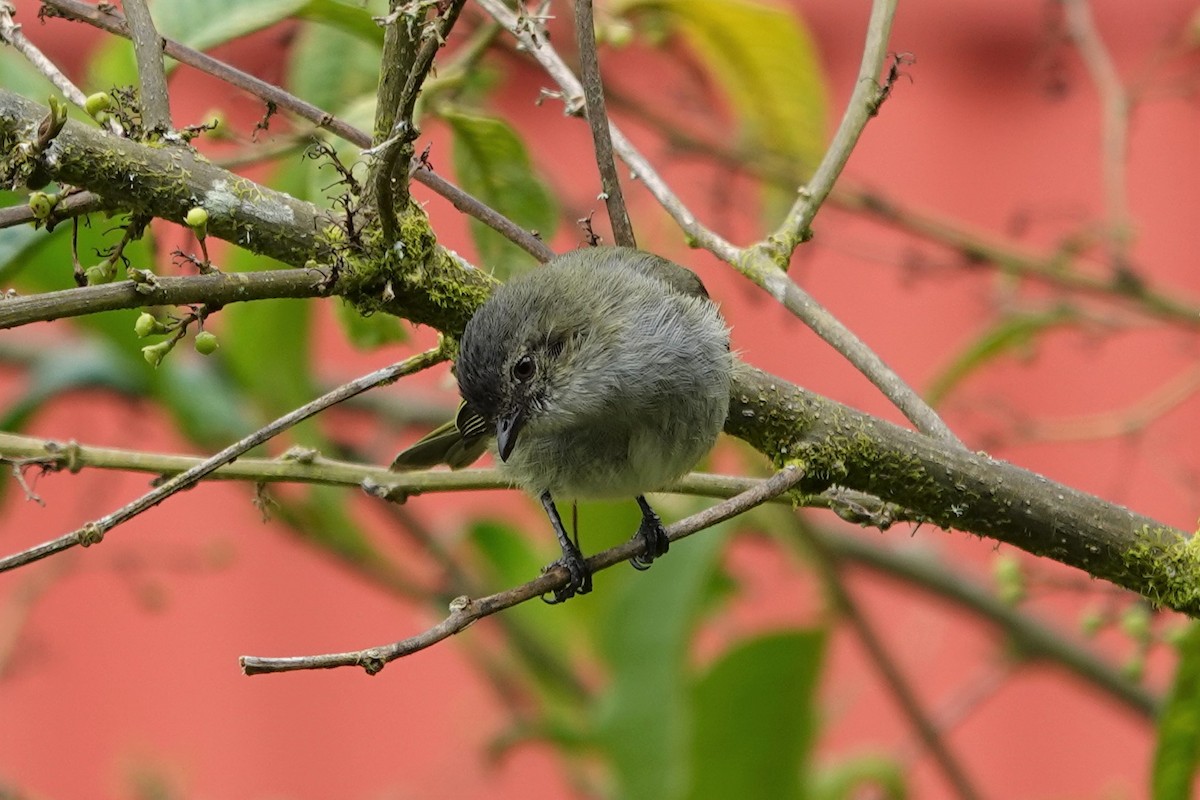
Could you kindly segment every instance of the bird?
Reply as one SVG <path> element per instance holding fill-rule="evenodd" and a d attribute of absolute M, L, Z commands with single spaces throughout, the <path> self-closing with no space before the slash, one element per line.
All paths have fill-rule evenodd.
<path fill-rule="evenodd" d="M 543 571 L 563 565 L 570 581 L 544 600 L 555 604 L 592 590 L 592 575 L 578 545 L 566 532 L 555 501 L 634 497 L 643 516 L 635 537 L 643 542 L 642 552 L 630 562 L 640 570 L 668 551 L 669 540 L 661 520 L 644 495 L 664 488 L 692 469 L 712 448 L 728 414 L 733 361 L 728 327 L 696 273 L 659 256 L 633 248 L 598 246 L 566 252 L 498 287 L 465 325 L 454 369 L 462 401 L 455 419 L 438 428 L 395 457 L 392 470 L 424 469 L 440 464 L 463 468 L 492 448 L 508 480 L 541 501 L 563 554 Z"/>

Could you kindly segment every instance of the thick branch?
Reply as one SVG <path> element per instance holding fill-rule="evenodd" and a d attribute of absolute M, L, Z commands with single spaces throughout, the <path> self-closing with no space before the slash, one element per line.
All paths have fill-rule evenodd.
<path fill-rule="evenodd" d="M 818 491 L 832 484 L 865 492 L 914 511 L 937 526 L 984 535 L 1077 568 L 1144 595 L 1152 602 L 1200 617 L 1200 542 L 1177 529 L 1010 464 L 938 442 L 808 392 L 748 365 L 738 364 L 726 432 L 742 438 L 778 462 L 802 462 L 808 475 L 804 488 Z"/>
<path fill-rule="evenodd" d="M 141 89 L 140 101 L 143 120 L 146 129 L 161 134 L 173 133 L 163 56 L 162 38 L 155 27 L 152 15 L 145 0 L 124 0 L 123 5 L 131 32 Z"/>
<path fill-rule="evenodd" d="M 166 219 L 182 224 L 190 208 L 202 206 L 209 212 L 208 234 L 299 267 L 323 252 L 317 236 L 331 221 L 318 207 L 262 186 L 211 164 L 188 149 L 153 147 L 112 136 L 78 122 L 69 121 L 41 154 L 41 162 L 52 179 L 87 189 L 113 203 L 142 214 Z M 30 140 L 39 121 L 45 117 L 48 109 L 7 90 L 0 90 L 0 140 L 11 142 Z M 0 152 L 12 153 L 11 147 Z"/>

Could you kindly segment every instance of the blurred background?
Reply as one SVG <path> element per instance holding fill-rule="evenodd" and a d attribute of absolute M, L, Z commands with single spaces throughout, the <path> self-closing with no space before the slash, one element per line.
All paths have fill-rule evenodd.
<path fill-rule="evenodd" d="M 0 798 L 959 797 L 880 674 L 881 661 L 899 671 L 943 746 L 981 797 L 1149 798 L 1157 734 L 1153 711 L 1172 685 L 1183 622 L 1087 576 L 983 539 L 924 526 L 861 531 L 827 512 L 763 509 L 682 543 L 645 575 L 620 566 L 597 576 L 595 593 L 558 607 L 531 602 L 369 677 L 352 670 L 243 677 L 236 658 L 354 650 L 411 636 L 440 621 L 452 596 L 495 592 L 533 577 L 558 549 L 535 504 L 511 490 L 418 496 L 397 507 L 345 488 L 206 483 L 112 531 L 104 542 L 0 576 Z M 1195 529 L 1200 471 L 1199 326 L 1200 22 L 1193 2 L 910 0 L 899 5 L 891 39 L 898 74 L 789 272 L 930 400 L 967 445 L 1187 530 Z M 743 246 L 772 228 L 830 137 L 858 75 L 869 2 L 611 1 L 596 8 L 610 112 L 704 223 Z M 155 371 L 141 359 L 132 310 L 0 332 L 0 416 L 7 431 L 146 452 L 208 454 L 331 387 L 432 345 L 435 333 L 386 318 L 361 321 L 338 301 L 285 301 L 232 305 L 208 321 L 222 348 L 205 359 L 183 344 Z M 432 167 L 538 232 L 559 252 L 585 243 L 584 218 L 610 242 L 587 127 L 542 93 L 552 82 L 469 2 L 422 97 L 422 139 Z M 379 58 L 378 4 L 334 1 L 172 2 L 152 4 L 159 29 L 369 130 Z M 767 295 L 705 252 L 688 250 L 676 226 L 635 181 L 625 187 L 640 245 L 696 269 L 728 319 L 741 358 L 792 382 L 900 424 L 903 420 L 864 378 Z M 169 73 L 175 125 L 222 121 L 195 145 L 218 164 L 311 201 L 330 205 L 342 190 L 327 159 L 311 156 L 312 127 L 283 112 L 264 122 L 263 102 L 185 66 Z M 265 448 L 273 456 L 295 443 L 378 466 L 453 412 L 457 397 L 445 366 L 334 409 Z M 13 553 L 99 517 L 147 490 L 146 474 L 91 469 L 4 482 L 0 550 Z M 129 42 L 75 22 L 38 19 L 39 2 L 18 0 L 16 22 L 87 94 L 137 83 Z M 69 223 L 52 231 L 0 229 L 1 287 L 28 293 L 72 286 Z M 500 276 L 533 266 L 530 259 L 417 185 L 440 242 Z M 191 232 L 159 221 L 126 252 L 136 266 L 182 275 L 192 269 L 172 251 L 196 252 Z M 639 518 L 632 502 L 581 506 L 581 535 L 587 552 L 624 540 Z M 44 103 L 52 90 L 9 47 L 0 51 L 0 84 Z M 711 456 L 712 471 L 765 476 L 767 460 L 731 439 Z M 81 260 L 116 242 L 121 220 L 97 215 L 78 233 Z M 215 265 L 226 271 L 274 268 L 269 260 L 209 241 Z M 552 42 L 574 63 L 570 3 L 550 5 Z M 675 497 L 655 503 L 669 522 L 713 501 Z M 1031 651 L 1027 630 L 1042 631 L 1062 652 Z M 811 537 L 834 544 L 814 557 Z"/>

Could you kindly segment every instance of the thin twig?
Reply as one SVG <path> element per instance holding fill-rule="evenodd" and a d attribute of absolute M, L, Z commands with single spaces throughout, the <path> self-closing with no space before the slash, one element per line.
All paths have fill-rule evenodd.
<path fill-rule="evenodd" d="M 1062 0 L 1068 33 L 1078 49 L 1095 85 L 1102 104 L 1102 167 L 1106 216 L 1105 235 L 1110 267 L 1119 277 L 1130 270 L 1128 246 L 1132 230 L 1129 211 L 1126 172 L 1128 153 L 1128 130 L 1132 102 L 1096 26 L 1088 0 Z"/>
<path fill-rule="evenodd" d="M 161 305 L 184 305 L 194 303 L 217 305 L 263 299 L 327 297 L 333 288 L 326 275 L 316 269 L 294 268 L 254 272 L 214 273 L 184 276 L 156 276 L 149 282 L 124 281 L 0 299 L 0 330 L 33 323 L 93 314 L 103 311 Z"/>
<path fill-rule="evenodd" d="M 535 580 L 490 596 L 476 599 L 461 597 L 452 602 L 450 615 L 439 624 L 418 635 L 388 645 L 351 652 L 299 657 L 271 658 L 244 656 L 239 660 L 246 675 L 275 672 L 355 666 L 361 667 L 370 674 L 378 673 L 389 662 L 431 646 L 463 630 L 477 620 L 545 594 L 564 585 L 570 579 L 565 567 L 554 567 Z M 804 475 L 803 471 L 790 465 L 755 487 L 699 513 L 668 526 L 667 535 L 673 542 L 738 515 L 795 487 Z M 636 538 L 587 559 L 590 570 L 598 572 L 638 555 L 643 547 L 642 541 Z"/>
<path fill-rule="evenodd" d="M 83 191 L 62 196 L 51 212 L 51 217 L 47 221 L 47 228 L 59 221 L 99 211 L 110 205 L 101 197 L 91 192 Z M 0 208 L 0 229 L 17 226 L 38 221 L 29 204 Z"/>
<path fill-rule="evenodd" d="M 845 325 L 787 276 L 783 264 L 763 250 L 738 248 L 700 222 L 618 127 L 610 122 L 610 134 L 616 152 L 677 223 L 693 244 L 708 250 L 740 271 L 793 313 L 863 373 L 922 433 L 956 446 L 964 446 L 930 406 Z M 499 0 L 478 0 L 479 4 L 520 42 L 559 86 L 569 115 L 583 106 L 584 94 L 581 84 L 550 43 L 535 19 L 513 13 Z M 870 21 L 864 63 L 882 63 L 895 0 L 875 0 Z M 853 99 L 864 107 L 848 115 L 855 121 L 877 109 L 878 86 L 872 74 L 870 91 L 857 86 Z M 836 176 L 843 153 L 830 156 L 825 180 L 831 182 Z"/>
<path fill-rule="evenodd" d="M 600 174 L 603 194 L 615 243 L 627 247 L 636 247 L 636 240 L 623 195 L 613 156 L 613 150 L 609 127 L 594 30 L 592 0 L 575 0 L 575 28 L 586 113 L 593 140 L 595 157 Z"/>
<path fill-rule="evenodd" d="M 816 537 L 808 535 L 804 528 L 807 543 L 814 556 L 813 562 L 833 605 L 851 626 L 866 652 L 903 712 L 959 797 L 965 800 L 974 800 L 979 796 L 956 758 L 951 754 L 938 729 L 921 706 L 920 701 L 879 637 L 843 582 L 836 560 Z"/>
<path fill-rule="evenodd" d="M 142 119 L 146 130 L 170 138 L 173 132 L 163 55 L 163 41 L 156 28 L 146 0 L 125 0 L 122 4 L 133 44 L 141 90 L 140 99 Z"/>
<path fill-rule="evenodd" d="M 287 110 L 298 116 L 360 148 L 369 148 L 372 142 L 368 133 L 276 86 L 171 39 L 163 39 L 163 52 L 174 59 L 258 97 L 268 104 Z M 418 165 L 413 172 L 413 179 L 447 199 L 459 210 L 478 219 L 543 262 L 554 256 L 551 250 L 531 233 L 482 201 L 438 175 L 426 165 Z M 115 12 L 74 0 L 44 0 L 44 5 L 53 9 L 64 18 L 87 23 L 113 34 L 129 38 L 129 31 L 124 19 Z"/>
<path fill-rule="evenodd" d="M 425 369 L 446 359 L 447 354 L 440 346 L 349 382 L 297 409 L 284 415 L 193 467 L 167 480 L 141 497 L 115 511 L 60 537 L 0 559 L 0 572 L 11 570 L 79 545 L 88 546 L 99 542 L 108 531 L 166 500 L 171 495 L 195 485 L 213 471 L 291 427 L 329 407 L 376 386 L 388 384 L 406 375 Z"/>
<path fill-rule="evenodd" d="M 16 12 L 15 6 L 8 0 L 0 0 L 0 41 L 13 47 L 19 52 L 72 103 L 80 107 L 84 106 L 86 98 L 83 92 L 35 45 L 22 33 L 21 26 L 14 21 L 13 16 Z"/>

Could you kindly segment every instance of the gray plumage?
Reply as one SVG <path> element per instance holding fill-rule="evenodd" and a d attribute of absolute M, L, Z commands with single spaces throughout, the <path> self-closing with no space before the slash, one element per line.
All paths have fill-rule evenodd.
<path fill-rule="evenodd" d="M 409 468 L 443 460 L 459 467 L 478 456 L 494 436 L 502 467 L 514 483 L 542 499 L 562 543 L 564 535 L 550 496 L 565 499 L 637 496 L 645 517 L 644 526 L 658 529 L 642 535 L 661 538 L 654 549 L 648 548 L 645 564 L 666 550 L 665 532 L 641 494 L 663 488 L 687 472 L 711 449 L 727 417 L 732 366 L 728 329 L 695 273 L 657 256 L 628 248 L 606 247 L 572 251 L 499 287 L 467 324 L 455 368 L 464 404 L 453 426 L 445 426 L 397 457 L 394 468 Z M 564 561 L 573 558 L 564 544 Z"/>

